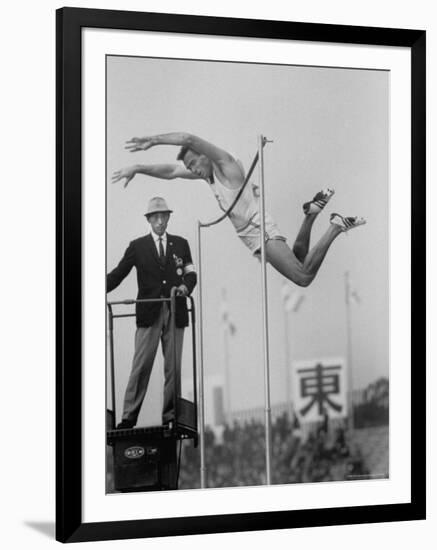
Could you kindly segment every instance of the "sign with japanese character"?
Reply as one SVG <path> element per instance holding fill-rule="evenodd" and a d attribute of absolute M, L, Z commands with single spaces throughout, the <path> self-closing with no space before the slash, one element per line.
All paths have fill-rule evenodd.
<path fill-rule="evenodd" d="M 343 358 L 330 358 L 326 359 L 315 359 L 296 362 L 293 365 L 293 399 L 295 410 L 301 422 L 315 422 L 324 420 L 325 413 L 330 418 L 343 418 L 347 416 L 347 393 L 346 364 Z"/>

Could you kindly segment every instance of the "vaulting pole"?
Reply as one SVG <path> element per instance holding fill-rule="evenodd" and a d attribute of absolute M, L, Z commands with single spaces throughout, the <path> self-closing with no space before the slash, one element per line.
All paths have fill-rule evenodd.
<path fill-rule="evenodd" d="M 266 243 L 265 220 L 265 199 L 264 176 L 264 169 L 263 148 L 266 140 L 262 135 L 258 135 L 258 142 L 259 168 L 259 183 L 260 195 L 259 202 L 260 206 L 261 248 L 261 266 L 262 288 L 262 307 L 263 329 L 263 348 L 264 370 L 265 408 L 265 445 L 266 467 L 266 484 L 271 485 L 271 415 L 270 392 L 269 344 L 268 333 L 268 311 L 267 288 L 266 252 L 265 247 Z"/>
<path fill-rule="evenodd" d="M 198 357 L 197 362 L 199 366 L 199 375 L 198 379 L 199 389 L 199 406 L 198 410 L 199 416 L 199 433 L 200 455 L 200 468 L 201 488 L 206 488 L 205 444 L 205 422 L 204 399 L 204 377 L 203 344 L 203 314 L 202 291 L 202 271 L 201 248 L 201 222 L 198 220 L 196 239 L 198 268 L 197 271 L 198 277 L 197 284 L 199 305 L 198 310 L 198 318 L 199 322 L 197 323 L 198 331 Z"/>

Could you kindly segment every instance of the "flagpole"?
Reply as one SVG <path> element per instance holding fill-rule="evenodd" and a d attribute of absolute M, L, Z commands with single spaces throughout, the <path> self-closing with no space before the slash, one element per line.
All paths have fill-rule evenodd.
<path fill-rule="evenodd" d="M 281 292 L 284 317 L 285 349 L 285 362 L 286 366 L 285 370 L 286 404 L 291 419 L 294 409 L 292 401 L 292 379 L 291 374 L 293 351 L 293 346 L 295 342 L 293 338 L 294 325 L 291 314 L 296 314 L 304 300 L 304 295 L 299 291 L 292 291 L 290 286 L 284 281 Z"/>
<path fill-rule="evenodd" d="M 284 319 L 285 341 L 285 383 L 286 393 L 285 397 L 286 401 L 286 408 L 289 413 L 291 418 L 292 413 L 291 394 L 291 387 L 290 389 L 291 381 L 290 371 L 291 365 L 291 359 L 290 344 L 289 339 L 291 339 L 290 328 L 290 324 L 289 313 L 286 308 L 284 303 L 283 305 Z"/>
<path fill-rule="evenodd" d="M 226 418 L 227 422 L 230 423 L 231 408 L 230 391 L 230 364 L 229 341 L 229 319 L 224 317 L 230 313 L 227 310 L 227 300 L 226 291 L 223 287 L 222 292 L 222 319 L 221 319 L 223 331 L 224 355 L 225 377 L 225 396 Z"/>
<path fill-rule="evenodd" d="M 348 379 L 348 399 L 349 421 L 349 427 L 352 435 L 354 430 L 354 426 L 353 393 L 353 376 L 352 353 L 352 331 L 350 299 L 350 284 L 349 271 L 345 271 L 345 292 L 346 314 L 347 349 L 347 361 L 348 369 L 347 367 Z"/>

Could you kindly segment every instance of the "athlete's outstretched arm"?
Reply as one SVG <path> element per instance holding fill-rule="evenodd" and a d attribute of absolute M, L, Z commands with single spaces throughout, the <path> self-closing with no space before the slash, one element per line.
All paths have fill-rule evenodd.
<path fill-rule="evenodd" d="M 229 161 L 235 160 L 228 152 L 201 138 L 192 134 L 184 132 L 170 132 L 172 133 L 141 137 L 135 137 L 126 142 L 126 149 L 133 152 L 145 150 L 158 145 L 167 145 L 186 146 L 200 154 L 204 154 L 214 162 Z"/>
<path fill-rule="evenodd" d="M 145 151 L 154 146 L 161 145 L 174 145 L 178 146 L 189 145 L 190 134 L 182 132 L 173 132 L 171 133 L 141 137 L 134 137 L 127 141 L 125 148 L 131 152 Z"/>
<path fill-rule="evenodd" d="M 126 187 L 136 174 L 143 174 L 162 179 L 166 179 L 168 180 L 177 178 L 192 179 L 199 179 L 197 176 L 182 166 L 177 164 L 167 164 L 141 165 L 137 164 L 129 167 L 127 167 L 115 172 L 112 177 L 112 183 L 117 183 L 125 178 L 124 187 Z"/>
<path fill-rule="evenodd" d="M 240 179 L 244 178 L 241 168 L 232 155 L 226 151 L 207 141 L 200 137 L 184 132 L 172 132 L 172 133 L 141 137 L 143 138 L 134 137 L 126 143 L 126 149 L 132 152 L 142 151 L 158 145 L 168 145 L 185 146 L 192 150 L 209 158 L 212 162 L 216 163 L 227 177 L 231 180 Z"/>

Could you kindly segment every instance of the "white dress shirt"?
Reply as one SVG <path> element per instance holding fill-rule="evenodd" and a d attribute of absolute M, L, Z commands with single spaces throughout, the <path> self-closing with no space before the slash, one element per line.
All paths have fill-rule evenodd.
<path fill-rule="evenodd" d="M 155 245 L 157 250 L 158 256 L 159 258 L 159 240 L 160 236 L 159 236 L 152 231 L 151 230 L 151 234 L 154 240 Z M 166 232 L 161 236 L 162 240 L 162 244 L 164 252 L 164 255 L 166 255 L 167 239 L 167 234 Z"/>

